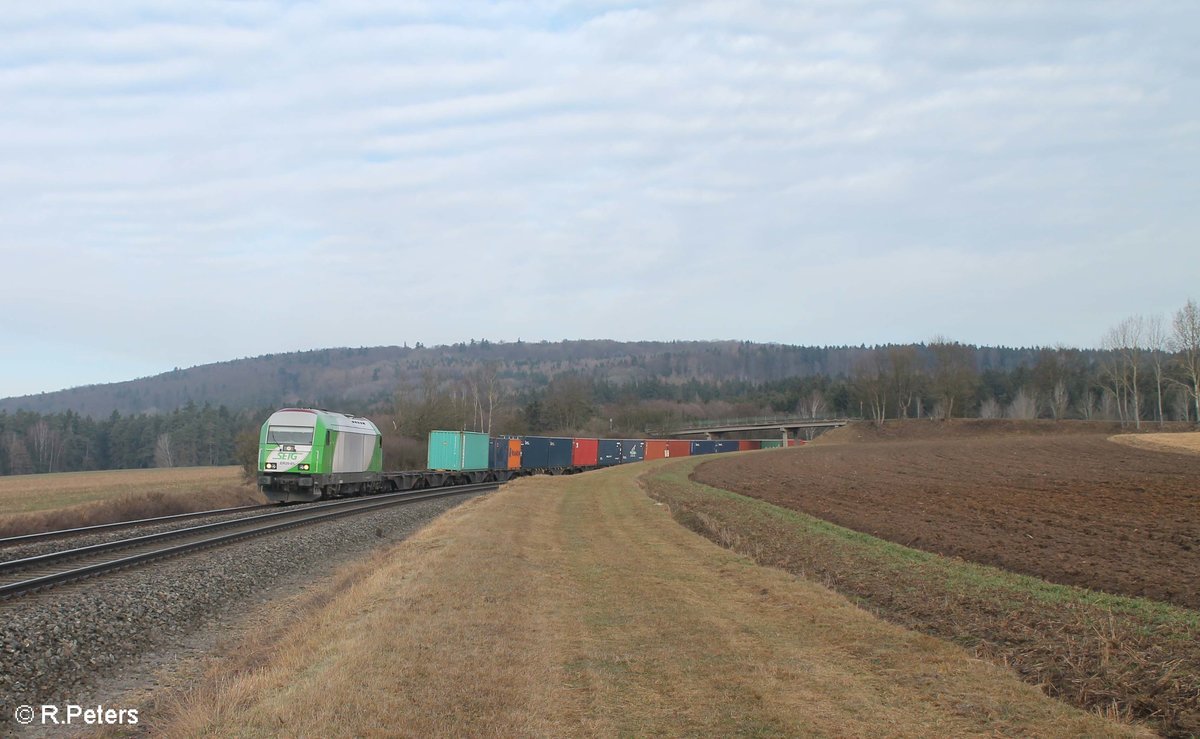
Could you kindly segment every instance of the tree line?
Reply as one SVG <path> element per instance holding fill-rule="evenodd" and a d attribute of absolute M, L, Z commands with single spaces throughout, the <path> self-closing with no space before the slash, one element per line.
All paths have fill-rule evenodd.
<path fill-rule="evenodd" d="M 235 439 L 261 412 L 233 412 L 224 407 L 200 406 L 190 403 L 170 413 L 125 415 L 114 411 L 108 418 L 98 420 L 70 411 L 48 414 L 20 411 L 10 414 L 0 410 L 0 475 L 138 468 L 233 464 Z"/>

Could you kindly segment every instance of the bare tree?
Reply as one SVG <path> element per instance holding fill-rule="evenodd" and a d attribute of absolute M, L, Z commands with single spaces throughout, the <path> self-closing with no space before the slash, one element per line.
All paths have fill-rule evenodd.
<path fill-rule="evenodd" d="M 592 393 L 592 385 L 588 379 L 574 373 L 565 373 L 554 378 L 548 387 L 545 400 L 546 412 L 559 430 L 578 430 L 593 412 Z"/>
<path fill-rule="evenodd" d="M 885 355 L 878 351 L 872 351 L 859 359 L 856 363 L 852 383 L 856 397 L 870 410 L 871 418 L 877 426 L 882 426 L 886 418 L 888 401 L 889 377 Z"/>
<path fill-rule="evenodd" d="M 891 391 L 895 400 L 897 418 L 906 418 L 916 392 L 917 380 L 917 356 L 915 348 L 911 346 L 896 346 L 888 348 L 888 359 L 890 367 L 890 373 Z"/>
<path fill-rule="evenodd" d="M 1037 409 L 1038 405 L 1034 394 L 1026 388 L 1022 386 L 1015 394 L 1007 409 L 1006 414 L 1009 418 L 1025 420 L 1037 419 Z"/>
<path fill-rule="evenodd" d="M 1030 393 L 1044 402 L 1053 419 L 1059 420 L 1064 417 L 1070 404 L 1069 391 L 1067 380 L 1071 374 L 1066 348 L 1062 346 L 1041 349 L 1033 369 L 1034 385 Z"/>
<path fill-rule="evenodd" d="M 49 423 L 44 418 L 37 421 L 29 430 L 27 435 L 32 445 L 32 453 L 37 471 L 54 472 L 62 450 L 62 438 L 58 431 L 50 427 Z"/>
<path fill-rule="evenodd" d="M 1067 385 L 1066 380 L 1060 378 L 1055 384 L 1051 392 L 1050 399 L 1050 405 L 1052 413 L 1054 419 L 1059 420 L 1065 417 L 1070 404 L 1070 397 Z"/>
<path fill-rule="evenodd" d="M 495 415 L 502 407 L 506 396 L 506 388 L 499 375 L 499 363 L 491 362 L 485 365 L 486 372 L 485 381 L 487 404 L 487 433 L 491 434 Z"/>
<path fill-rule="evenodd" d="M 1165 422 L 1163 396 L 1164 368 L 1168 343 L 1168 335 L 1161 316 L 1154 315 L 1145 318 L 1143 326 L 1145 347 L 1149 357 L 1155 380 L 1157 407 L 1157 415 L 1159 426 L 1163 426 Z"/>
<path fill-rule="evenodd" d="M 970 347 L 943 337 L 936 337 L 928 344 L 934 358 L 933 377 L 933 390 L 938 399 L 938 407 L 943 417 L 948 420 L 953 416 L 956 404 L 964 407 L 967 398 L 975 391 L 978 380 L 974 364 L 974 356 Z"/>
<path fill-rule="evenodd" d="M 494 414 L 499 408 L 504 395 L 504 387 L 499 377 L 499 366 L 497 362 L 485 362 L 471 370 L 466 379 L 473 398 L 473 423 L 476 430 L 491 434 Z"/>
<path fill-rule="evenodd" d="M 999 402 L 993 397 L 989 397 L 982 401 L 979 414 L 981 419 L 996 419 L 1001 418 L 1003 414 Z"/>
<path fill-rule="evenodd" d="M 1081 418 L 1085 420 L 1092 420 L 1098 413 L 1097 403 L 1095 395 L 1090 388 L 1085 388 L 1083 394 L 1079 399 L 1076 408 Z"/>
<path fill-rule="evenodd" d="M 1196 415 L 1196 422 L 1200 425 L 1200 311 L 1195 300 L 1189 300 L 1173 317 L 1173 330 L 1170 347 L 1177 355 L 1175 360 L 1186 379 L 1185 387 L 1191 395 Z"/>
<path fill-rule="evenodd" d="M 170 432 L 163 432 L 157 436 L 154 452 L 154 458 L 156 466 L 162 468 L 167 468 L 174 467 L 174 458 L 172 448 L 172 438 Z"/>
<path fill-rule="evenodd" d="M 810 393 L 799 401 L 798 406 L 798 410 L 801 416 L 814 419 L 823 417 L 827 411 L 827 405 L 823 392 L 818 388 L 814 388 Z"/>
<path fill-rule="evenodd" d="M 417 439 L 425 439 L 431 430 L 440 429 L 453 430 L 462 429 L 466 427 L 465 396 L 452 386 L 448 389 L 442 385 L 436 371 L 428 367 L 422 370 L 421 384 L 417 387 L 404 384 L 397 389 L 393 425 L 405 435 Z"/>
<path fill-rule="evenodd" d="M 13 431 L 6 431 L 3 440 L 9 454 L 9 460 L 11 473 L 16 475 L 36 473 L 33 461 L 29 453 L 23 437 Z"/>
<path fill-rule="evenodd" d="M 1141 411 L 1138 378 L 1144 347 L 1145 322 L 1142 316 L 1134 316 L 1124 320 L 1106 333 L 1102 342 L 1102 347 L 1110 352 L 1105 369 L 1109 377 L 1123 424 L 1128 417 L 1133 419 L 1136 428 L 1140 428 Z"/>

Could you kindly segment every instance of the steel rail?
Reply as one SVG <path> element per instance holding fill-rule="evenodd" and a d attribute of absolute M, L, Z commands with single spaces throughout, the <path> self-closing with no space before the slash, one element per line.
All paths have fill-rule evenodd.
<path fill-rule="evenodd" d="M 177 555 L 320 521 L 428 499 L 480 492 L 497 488 L 500 484 L 492 482 L 404 492 L 337 501 L 325 505 L 295 509 L 157 534 L 1 563 L 0 573 L 57 563 L 94 555 L 111 553 L 126 549 L 198 535 L 202 538 L 180 544 L 157 548 L 120 558 L 102 561 L 0 585 L 0 598 L 6 598 L 38 589 L 121 569 L 153 560 Z M 240 527 L 245 530 L 221 533 L 222 529 Z M 286 520 L 276 520 L 282 514 L 287 516 Z"/>
<path fill-rule="evenodd" d="M 190 519 L 208 516 L 230 514 L 270 508 L 278 508 L 280 504 L 266 504 L 214 509 L 146 518 L 106 523 L 74 528 L 54 530 L 0 538 L 0 547 L 34 542 L 49 539 L 100 532 Z"/>

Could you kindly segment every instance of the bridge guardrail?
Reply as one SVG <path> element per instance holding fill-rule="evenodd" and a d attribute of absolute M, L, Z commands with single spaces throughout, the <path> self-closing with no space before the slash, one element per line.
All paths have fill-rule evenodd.
<path fill-rule="evenodd" d="M 685 425 L 675 426 L 659 429 L 646 429 L 646 433 L 667 434 L 694 431 L 701 431 L 715 427 L 720 428 L 732 426 L 760 426 L 767 427 L 775 425 L 784 426 L 794 424 L 846 423 L 849 419 L 842 417 L 822 417 L 818 418 L 793 416 L 776 416 L 774 417 L 759 417 L 690 421 Z"/>

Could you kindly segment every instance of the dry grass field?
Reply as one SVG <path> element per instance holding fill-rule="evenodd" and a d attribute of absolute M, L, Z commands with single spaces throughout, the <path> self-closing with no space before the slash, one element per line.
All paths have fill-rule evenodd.
<path fill-rule="evenodd" d="M 1162 451 L 1200 454 L 1200 432 L 1192 432 L 1188 433 L 1158 433 L 1136 434 L 1122 434 L 1109 437 L 1112 441 L 1140 448 Z"/>
<path fill-rule="evenodd" d="M 0 536 L 5 536 L 213 508 L 266 502 L 255 488 L 242 480 L 240 467 L 228 466 L 82 472 L 0 477 Z"/>
<path fill-rule="evenodd" d="M 566 478 L 525 478 L 455 509 L 413 537 L 342 573 L 335 583 L 260 612 L 247 636 L 231 641 L 189 687 L 158 695 L 144 713 L 152 732 L 165 735 L 418 736 L 814 735 L 821 736 L 1118 736 L 1139 731 L 1052 700 L 1001 667 L 979 660 L 960 647 L 884 622 L 830 590 L 721 547 L 675 523 L 668 507 L 647 497 L 638 476 L 667 469 L 663 463 L 649 463 Z"/>

